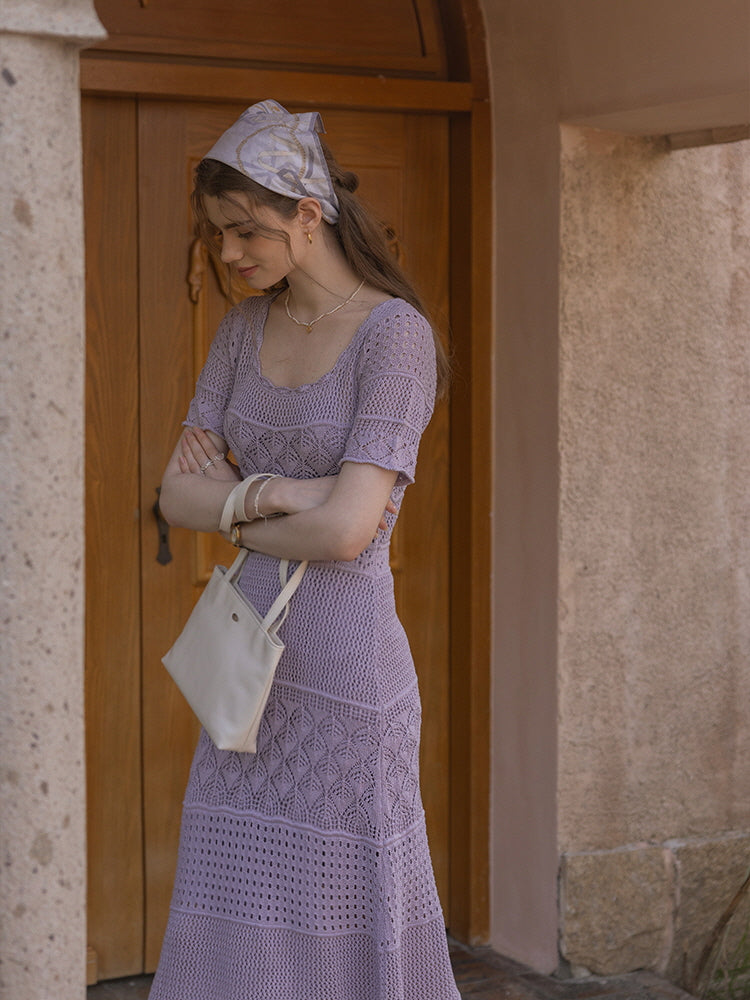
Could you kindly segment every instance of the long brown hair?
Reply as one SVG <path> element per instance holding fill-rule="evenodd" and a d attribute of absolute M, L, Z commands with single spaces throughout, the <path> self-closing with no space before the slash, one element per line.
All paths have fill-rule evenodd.
<path fill-rule="evenodd" d="M 429 315 L 418 293 L 402 269 L 391 247 L 394 237 L 392 230 L 380 223 L 356 195 L 359 181 L 355 173 L 341 169 L 325 143 L 321 143 L 331 178 L 339 203 L 339 220 L 332 228 L 353 271 L 371 286 L 406 301 L 429 320 Z M 232 195 L 242 193 L 248 196 L 251 204 L 269 208 L 290 222 L 296 214 L 298 205 L 296 200 L 269 190 L 228 165 L 215 160 L 202 159 L 196 169 L 191 199 L 199 235 L 212 251 L 219 252 L 216 229 L 209 220 L 203 200 L 206 195 L 232 202 Z M 450 365 L 441 340 L 432 324 L 436 350 L 438 396 L 446 391 L 450 374 Z M 259 219 L 252 218 L 253 228 L 262 235 L 289 243 L 288 233 L 263 224 Z"/>

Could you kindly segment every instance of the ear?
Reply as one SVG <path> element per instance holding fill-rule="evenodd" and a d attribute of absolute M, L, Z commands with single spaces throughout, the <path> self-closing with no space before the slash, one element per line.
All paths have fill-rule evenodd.
<path fill-rule="evenodd" d="M 305 197 L 298 202 L 297 218 L 302 229 L 306 232 L 312 233 L 318 226 L 322 219 L 322 212 L 320 204 L 317 199 L 309 197 Z"/>

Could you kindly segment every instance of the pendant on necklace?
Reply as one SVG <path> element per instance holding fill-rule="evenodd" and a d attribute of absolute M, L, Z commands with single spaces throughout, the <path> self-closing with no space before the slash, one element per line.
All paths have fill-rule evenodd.
<path fill-rule="evenodd" d="M 289 306 L 289 300 L 292 288 L 288 288 L 284 300 L 284 304 L 287 315 L 290 320 L 299 327 L 305 328 L 307 334 L 311 333 L 315 324 L 324 318 L 334 314 L 352 301 L 364 285 L 364 279 L 362 279 L 357 287 L 347 299 L 343 301 L 333 308 L 321 314 L 313 319 L 308 323 L 298 320 L 291 312 Z"/>

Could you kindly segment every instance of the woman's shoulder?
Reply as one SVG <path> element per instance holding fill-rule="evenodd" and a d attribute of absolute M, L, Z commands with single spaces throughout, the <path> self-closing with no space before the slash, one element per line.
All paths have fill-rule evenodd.
<path fill-rule="evenodd" d="M 373 334 L 388 338 L 400 339 L 411 336 L 421 338 L 427 335 L 432 336 L 432 329 L 428 320 L 415 306 L 403 299 L 395 297 L 389 297 L 378 304 L 372 309 L 369 315 L 367 324 Z"/>
<path fill-rule="evenodd" d="M 259 321 L 264 322 L 271 303 L 276 296 L 276 293 L 264 293 L 260 294 L 253 294 L 242 300 L 230 310 L 227 316 L 233 316 L 251 325 Z"/>
<path fill-rule="evenodd" d="M 427 320 L 424 316 L 417 308 L 407 301 L 401 298 L 393 296 L 387 296 L 376 302 L 371 311 L 371 315 L 376 317 L 385 316 L 391 318 L 396 318 L 403 317 L 406 321 L 416 319 L 427 324 Z"/>
<path fill-rule="evenodd" d="M 363 337 L 361 357 L 365 370 L 395 370 L 421 374 L 435 365 L 435 352 L 433 332 L 428 320 L 415 306 L 400 298 L 389 297 L 374 307 L 369 315 Z"/>
<path fill-rule="evenodd" d="M 411 336 L 419 338 L 432 335 L 432 331 L 429 321 L 417 308 L 405 300 L 397 297 L 388 297 L 376 304 L 370 311 L 364 324 L 370 338 L 380 339 L 386 342 L 392 339 L 400 339 Z"/>
<path fill-rule="evenodd" d="M 223 345 L 231 351 L 236 351 L 247 341 L 252 339 L 258 331 L 262 329 L 272 296 L 264 295 L 252 295 L 236 304 L 229 309 L 222 319 L 218 327 L 215 338 L 215 343 L 219 346 Z"/>

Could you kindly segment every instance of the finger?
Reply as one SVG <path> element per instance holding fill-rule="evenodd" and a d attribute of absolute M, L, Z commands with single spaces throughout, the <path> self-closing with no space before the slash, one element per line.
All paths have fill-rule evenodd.
<path fill-rule="evenodd" d="M 200 463 L 193 452 L 192 447 L 186 436 L 186 437 L 183 441 L 182 454 L 184 459 L 187 464 L 189 472 L 196 473 L 200 472 Z"/>
<path fill-rule="evenodd" d="M 209 457 L 203 444 L 193 429 L 187 429 L 185 436 L 184 441 L 194 458 L 202 465 Z"/>
<path fill-rule="evenodd" d="M 191 444 L 187 437 L 182 441 L 182 457 L 186 463 L 191 472 L 196 468 L 198 464 L 196 461 Z"/>
<path fill-rule="evenodd" d="M 196 463 L 199 470 L 206 468 L 209 458 L 203 446 L 192 433 L 186 439 L 186 455 L 189 461 L 191 460 Z"/>
<path fill-rule="evenodd" d="M 201 428 L 194 428 L 194 435 L 207 457 L 211 459 L 215 464 L 225 460 L 225 454 L 217 449 L 215 444 L 207 433 Z"/>

